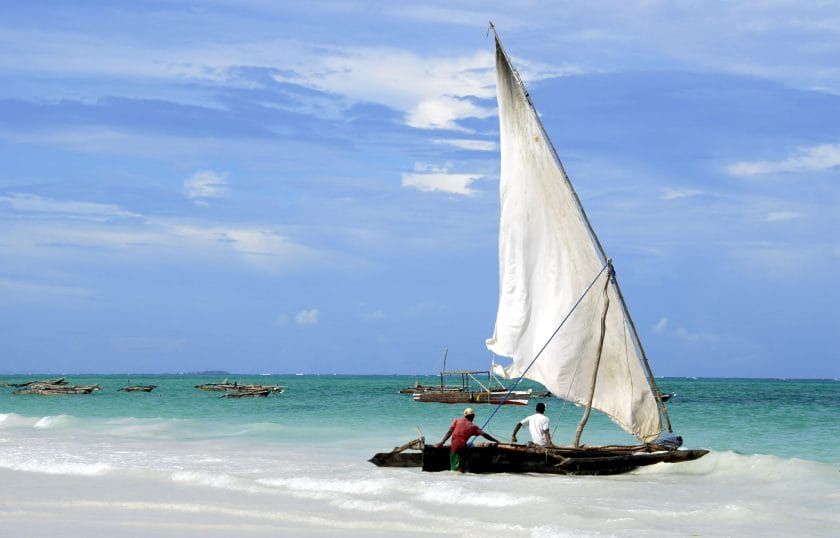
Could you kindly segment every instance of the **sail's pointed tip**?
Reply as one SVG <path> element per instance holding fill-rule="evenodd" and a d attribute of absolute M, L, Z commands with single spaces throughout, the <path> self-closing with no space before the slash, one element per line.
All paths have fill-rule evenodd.
<path fill-rule="evenodd" d="M 493 32 L 495 41 L 498 43 L 499 37 L 494 24 L 492 20 L 488 21 L 488 25 L 486 37 L 489 36 L 489 32 Z"/>

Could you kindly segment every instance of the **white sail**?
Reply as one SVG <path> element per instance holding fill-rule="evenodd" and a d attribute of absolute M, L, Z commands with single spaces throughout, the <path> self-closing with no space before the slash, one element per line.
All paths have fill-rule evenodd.
<path fill-rule="evenodd" d="M 494 335 L 487 342 L 487 347 L 498 355 L 513 358 L 513 363 L 505 368 L 506 378 L 520 377 L 527 368 L 526 377 L 542 384 L 555 395 L 579 404 L 587 404 L 599 354 L 602 318 L 606 309 L 604 336 L 592 406 L 605 413 L 624 429 L 644 441 L 653 441 L 662 430 L 658 406 L 624 315 L 622 300 L 610 276 L 573 189 L 533 108 L 497 37 L 496 42 L 497 87 L 500 123 L 501 163 L 501 213 L 499 242 L 500 296 Z"/>

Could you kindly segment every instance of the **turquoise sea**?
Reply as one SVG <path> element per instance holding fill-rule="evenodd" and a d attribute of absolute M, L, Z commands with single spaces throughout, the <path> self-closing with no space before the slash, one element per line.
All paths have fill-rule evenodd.
<path fill-rule="evenodd" d="M 219 382 L 223 375 L 66 376 L 71 384 L 99 384 L 103 389 L 88 396 L 12 395 L 13 388 L 0 388 L 0 478 L 22 485 L 18 489 L 0 488 L 0 518 L 18 518 L 21 533 L 6 536 L 31 536 L 23 514 L 60 514 L 82 520 L 86 510 L 121 514 L 114 523 L 124 536 L 214 535 L 214 529 L 228 531 L 234 520 L 242 537 L 287 533 L 368 536 L 404 535 L 473 535 L 480 532 L 490 536 L 700 536 L 796 535 L 831 536 L 840 524 L 840 380 L 658 378 L 662 390 L 676 394 L 667 405 L 674 432 L 684 437 L 685 446 L 713 451 L 694 463 L 662 464 L 615 477 L 562 477 L 544 475 L 459 475 L 455 473 L 423 473 L 415 469 L 380 469 L 366 462 L 375 452 L 387 451 L 422 434 L 437 443 L 462 406 L 413 402 L 400 388 L 436 379 L 422 376 L 350 376 L 350 375 L 228 375 L 240 383 L 285 384 L 285 393 L 266 398 L 219 399 L 219 393 L 203 392 L 193 388 L 198 383 Z M 570 443 L 582 410 L 557 399 L 532 400 L 528 407 L 502 406 L 485 428 L 497 438 L 508 439 L 517 420 L 533 412 L 533 402 L 544 400 L 557 443 Z M 608 419 L 597 414 L 589 422 L 582 441 L 587 444 L 634 443 Z M 51 484 L 80 484 L 76 495 L 43 494 Z M 128 393 L 117 390 L 129 383 L 159 386 L 151 393 Z M 0 382 L 14 383 L 57 376 L 48 374 L 0 377 Z M 479 404 L 476 422 L 483 426 L 495 408 Z M 203 513 L 200 529 L 184 514 Z M 54 536 L 83 536 L 68 527 Z M 150 512 L 160 515 L 152 527 L 144 524 Z"/>

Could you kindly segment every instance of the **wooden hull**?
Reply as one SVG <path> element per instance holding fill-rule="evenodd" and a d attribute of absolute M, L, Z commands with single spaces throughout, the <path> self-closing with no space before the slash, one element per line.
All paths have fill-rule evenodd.
<path fill-rule="evenodd" d="M 130 386 L 119 389 L 119 391 L 130 392 L 151 392 L 157 386 L 153 385 L 146 386 Z"/>
<path fill-rule="evenodd" d="M 431 402 L 455 404 L 482 404 L 484 403 L 497 404 L 527 405 L 531 395 L 531 391 L 513 391 L 509 394 L 507 390 L 503 391 L 446 391 L 435 390 L 415 393 L 413 396 L 414 401 L 427 403 Z"/>
<path fill-rule="evenodd" d="M 240 392 L 263 391 L 268 391 L 272 393 L 282 394 L 285 390 L 286 387 L 281 385 L 271 385 L 252 384 L 248 385 L 239 385 L 234 389 L 229 389 L 229 392 Z"/>
<path fill-rule="evenodd" d="M 54 386 L 31 386 L 27 388 L 16 390 L 13 394 L 19 395 L 34 394 L 50 396 L 71 395 L 91 394 L 94 390 L 99 390 L 99 386 L 83 386 L 61 385 L 56 385 Z"/>
<path fill-rule="evenodd" d="M 640 467 L 660 463 L 676 463 L 698 459 L 708 453 L 706 449 L 690 449 L 660 450 L 642 445 L 638 446 L 562 447 L 548 449 L 511 444 L 475 445 L 468 449 L 466 457 L 466 471 L 473 473 L 530 473 L 572 475 L 610 475 L 630 472 Z M 446 471 L 450 469 L 448 446 L 437 448 L 432 445 L 417 447 L 420 451 L 411 452 L 395 451 L 377 454 L 368 461 L 382 467 L 421 467 L 423 471 L 432 472 Z"/>
<path fill-rule="evenodd" d="M 232 398 L 255 397 L 267 397 L 272 391 L 268 389 L 262 390 L 238 391 L 233 392 L 229 392 L 219 397 L 226 398 Z"/>
<path fill-rule="evenodd" d="M 423 465 L 423 452 L 388 452 L 386 453 L 377 453 L 368 461 L 379 467 L 406 467 L 421 468 Z"/>
<path fill-rule="evenodd" d="M 233 392 L 246 392 L 267 390 L 274 393 L 283 393 L 286 387 L 281 385 L 240 384 L 234 383 L 207 383 L 209 384 L 196 385 L 195 388 L 202 391 Z"/>

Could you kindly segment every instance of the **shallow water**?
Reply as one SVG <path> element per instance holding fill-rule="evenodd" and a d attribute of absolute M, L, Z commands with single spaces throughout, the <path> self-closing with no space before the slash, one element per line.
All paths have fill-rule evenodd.
<path fill-rule="evenodd" d="M 235 376 L 240 383 L 287 384 L 285 394 L 258 399 L 223 399 L 217 393 L 196 391 L 192 385 L 220 379 L 190 376 L 132 377 L 131 383 L 160 385 L 153 393 L 116 392 L 127 380 L 117 376 L 70 377 L 71 383 L 99 383 L 104 390 L 88 396 L 13 396 L 10 389 L 0 389 L 0 476 L 18 488 L 0 490 L 0 514 L 19 521 L 21 531 L 40 531 L 24 524 L 34 521 L 20 514 L 36 514 L 45 522 L 51 513 L 75 520 L 80 537 L 88 520 L 111 521 L 109 528 L 139 535 L 187 535 L 235 530 L 246 535 L 266 536 L 281 528 L 287 533 L 361 535 L 483 534 L 523 536 L 768 535 L 794 534 L 829 537 L 840 521 L 840 385 L 837 381 L 682 379 L 659 379 L 662 390 L 677 393 L 668 406 L 674 429 L 690 447 L 712 449 L 712 453 L 695 462 L 657 465 L 615 477 L 566 477 L 531 475 L 465 475 L 378 468 L 365 461 L 375 452 L 389 450 L 423 433 L 431 443 L 439 440 L 462 406 L 417 403 L 396 391 L 415 382 L 415 376 Z M 569 443 L 581 411 L 556 399 L 546 399 L 556 441 Z M 583 436 L 586 444 L 634 442 L 604 417 L 593 416 Z M 486 429 L 499 438 L 508 438 L 516 422 L 534 407 L 503 406 Z M 495 408 L 475 405 L 481 425 Z M 72 493 L 59 493 L 61 483 L 73 484 Z"/>

